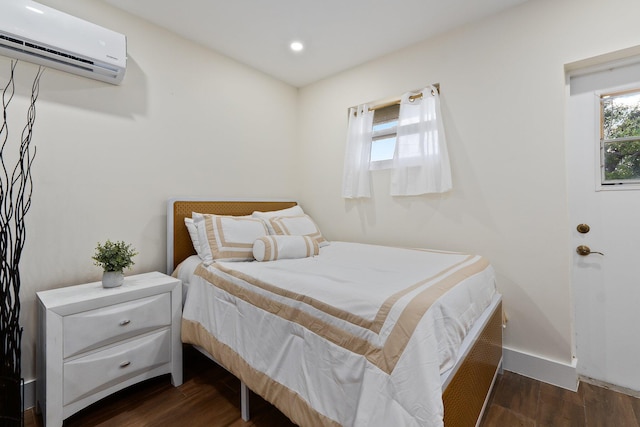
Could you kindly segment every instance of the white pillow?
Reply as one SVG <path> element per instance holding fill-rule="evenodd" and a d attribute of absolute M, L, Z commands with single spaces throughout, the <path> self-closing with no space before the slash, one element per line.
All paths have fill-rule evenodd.
<path fill-rule="evenodd" d="M 307 215 L 301 215 L 299 216 L 280 216 L 269 219 L 269 221 L 274 230 L 277 235 L 309 236 L 317 241 L 320 247 L 328 245 L 329 243 L 322 235 L 319 229 L 313 220 Z"/>
<path fill-rule="evenodd" d="M 199 243 L 198 232 L 196 226 L 192 218 L 185 217 L 184 220 L 186 226 L 194 248 L 199 257 L 201 252 Z"/>
<path fill-rule="evenodd" d="M 253 256 L 258 261 L 272 261 L 282 259 L 292 259 L 309 257 L 318 255 L 319 251 L 319 246 L 316 240 L 308 236 L 271 235 L 262 237 L 256 240 L 253 245 Z"/>
<path fill-rule="evenodd" d="M 298 205 L 292 206 L 294 207 L 273 211 L 268 211 L 264 212 L 260 211 L 255 211 L 252 213 L 252 217 L 261 219 L 265 221 L 269 230 L 269 234 L 273 235 L 276 234 L 272 226 L 269 221 L 271 218 L 281 216 L 295 216 L 304 215 L 304 210 Z"/>
<path fill-rule="evenodd" d="M 253 244 L 256 239 L 268 235 L 267 228 L 263 220 L 249 217 L 225 216 L 209 214 L 199 214 L 193 213 L 193 220 L 197 228 L 203 262 L 208 265 L 216 261 L 253 261 Z"/>

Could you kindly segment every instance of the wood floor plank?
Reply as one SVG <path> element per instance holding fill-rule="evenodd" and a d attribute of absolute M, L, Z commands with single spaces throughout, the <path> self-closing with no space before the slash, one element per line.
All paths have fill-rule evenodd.
<path fill-rule="evenodd" d="M 582 388 L 580 388 L 575 392 L 562 388 L 554 386 L 550 384 L 540 382 L 540 396 L 546 399 L 556 399 L 566 401 L 580 406 L 584 405 Z"/>
<path fill-rule="evenodd" d="M 534 380 L 520 375 L 505 371 L 493 396 L 493 403 L 522 415 L 527 418 L 535 420 L 538 412 L 538 400 L 540 389 L 540 382 Z"/>
<path fill-rule="evenodd" d="M 519 413 L 499 405 L 494 404 L 489 407 L 489 410 L 483 420 L 481 427 L 535 427 L 536 423 L 534 419 L 529 418 Z"/>
<path fill-rule="evenodd" d="M 632 400 L 634 398 L 602 387 L 598 387 L 587 383 L 583 383 L 579 386 L 583 388 L 586 420 L 588 427 L 604 427 L 613 426 L 636 427 L 640 426 L 634 412 Z"/>
<path fill-rule="evenodd" d="M 631 400 L 632 407 L 636 418 L 637 423 L 640 425 L 640 399 L 636 398 Z"/>
<path fill-rule="evenodd" d="M 582 394 L 581 392 L 574 392 L 544 383 L 541 383 L 538 404 L 537 426 L 542 427 L 582 427 L 586 425 L 585 412 Z"/>
<path fill-rule="evenodd" d="M 538 415 L 536 419 L 538 427 L 582 427 L 586 425 L 585 411 L 584 406 L 573 403 L 565 400 L 557 399 L 545 399 L 541 396 Z"/>

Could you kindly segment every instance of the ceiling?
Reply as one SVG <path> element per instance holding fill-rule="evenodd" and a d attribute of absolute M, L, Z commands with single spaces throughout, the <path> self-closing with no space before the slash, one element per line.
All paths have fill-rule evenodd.
<path fill-rule="evenodd" d="M 479 20 L 525 2 L 524 0 L 264 0 L 103 0 L 117 7 L 174 32 L 294 86 L 301 87 L 404 47 L 473 21 Z M 293 53 L 288 46 L 294 40 L 302 41 L 305 47 L 302 52 Z"/>

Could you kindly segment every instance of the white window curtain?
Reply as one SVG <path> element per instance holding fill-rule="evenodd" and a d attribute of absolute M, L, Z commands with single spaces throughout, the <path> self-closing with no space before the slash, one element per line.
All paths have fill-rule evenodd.
<path fill-rule="evenodd" d="M 442 120 L 438 90 L 431 85 L 418 93 L 405 93 L 401 99 L 396 144 L 391 175 L 391 196 L 407 196 L 431 193 L 442 193 L 450 190 L 452 186 L 450 165 Z"/>
<path fill-rule="evenodd" d="M 366 198 L 371 197 L 371 190 L 369 166 L 372 137 L 373 118 L 374 112 L 370 111 L 367 104 L 363 104 L 349 110 L 349 117 L 346 150 L 344 167 L 342 197 L 347 198 Z"/>

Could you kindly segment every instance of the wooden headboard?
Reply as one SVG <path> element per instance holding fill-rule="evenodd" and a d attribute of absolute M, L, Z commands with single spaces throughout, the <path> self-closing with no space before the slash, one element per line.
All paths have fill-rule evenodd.
<path fill-rule="evenodd" d="M 281 200 L 251 201 L 231 201 L 192 199 L 170 199 L 167 208 L 167 274 L 171 274 L 179 263 L 195 253 L 191 240 L 184 222 L 184 217 L 191 217 L 192 212 L 237 216 L 250 214 L 255 211 L 271 211 L 283 209 L 295 206 L 298 202 Z"/>

